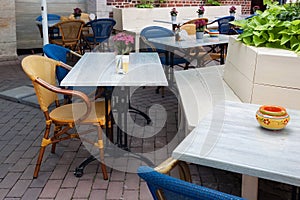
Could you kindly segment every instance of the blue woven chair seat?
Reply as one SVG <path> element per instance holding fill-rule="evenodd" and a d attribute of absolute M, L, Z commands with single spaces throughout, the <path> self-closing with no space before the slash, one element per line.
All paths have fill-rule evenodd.
<path fill-rule="evenodd" d="M 154 169 L 146 166 L 142 166 L 138 168 L 138 174 L 141 178 L 145 180 L 152 195 L 155 200 L 158 200 L 157 190 L 162 191 L 163 197 L 168 200 L 242 200 L 243 198 L 228 194 L 191 183 L 156 172 Z"/>

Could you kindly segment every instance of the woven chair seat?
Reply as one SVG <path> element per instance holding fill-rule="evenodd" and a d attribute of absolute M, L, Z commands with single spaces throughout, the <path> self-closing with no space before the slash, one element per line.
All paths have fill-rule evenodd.
<path fill-rule="evenodd" d="M 52 119 L 54 123 L 73 123 L 74 121 L 82 116 L 82 114 L 86 112 L 86 105 L 83 103 L 75 103 L 71 104 L 67 104 L 54 109 L 49 115 L 51 119 Z M 92 106 L 91 111 L 89 116 L 80 123 L 98 123 L 105 124 L 105 101 L 101 101 L 99 102 L 92 103 Z"/>

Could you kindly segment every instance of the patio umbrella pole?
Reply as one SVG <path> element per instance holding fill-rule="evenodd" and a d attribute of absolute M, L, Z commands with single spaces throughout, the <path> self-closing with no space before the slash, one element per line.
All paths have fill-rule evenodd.
<path fill-rule="evenodd" d="M 48 26 L 47 11 L 47 4 L 46 0 L 41 0 L 41 10 L 42 20 L 43 36 L 43 45 L 45 45 L 49 43 L 48 32 Z"/>

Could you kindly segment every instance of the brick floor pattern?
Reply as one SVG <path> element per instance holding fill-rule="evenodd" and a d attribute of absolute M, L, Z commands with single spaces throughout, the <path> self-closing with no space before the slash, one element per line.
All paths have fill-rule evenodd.
<path fill-rule="evenodd" d="M 92 200 L 97 199 L 117 200 L 117 199 L 140 200 L 147 200 L 152 198 L 145 182 L 141 180 L 135 173 L 128 173 L 109 168 L 109 180 L 106 181 L 102 179 L 102 173 L 97 160 L 86 167 L 84 174 L 81 178 L 76 178 L 73 174 L 74 169 L 90 154 L 79 140 L 66 141 L 59 144 L 55 154 L 50 154 L 50 148 L 47 148 L 38 178 L 34 180 L 32 177 L 42 136 L 44 131 L 44 117 L 42 113 L 39 109 L 33 107 L 10 101 L 0 98 L 0 199 L 13 200 L 13 199 L 32 200 L 36 199 L 43 200 L 49 199 L 64 200 L 74 199 L 79 200 L 88 199 Z M 159 133 L 153 137 L 143 140 L 132 138 L 129 140 L 132 151 L 142 152 L 161 148 L 174 137 L 177 132 L 178 106 L 176 95 L 176 89 L 171 90 L 166 88 L 165 98 L 162 98 L 160 94 L 155 94 L 154 88 L 151 87 L 139 88 L 133 96 L 132 104 L 145 112 L 152 104 L 157 103 L 164 106 L 168 115 L 166 123 Z M 190 167 L 194 183 L 236 195 L 240 195 L 241 175 L 229 172 L 206 167 L 196 166 L 191 164 Z M 30 84 L 29 80 L 22 70 L 20 64 L 21 57 L 15 61 L 0 62 L 0 91 L 15 88 L 21 86 Z M 291 199 L 291 186 L 270 181 L 264 180 L 260 180 L 259 185 L 259 199 L 274 200 Z M 168 149 L 160 154 L 155 155 L 155 164 L 159 163 L 170 156 L 172 149 Z M 144 120 L 138 116 L 133 116 L 137 123 L 143 124 Z M 176 178 L 177 174 L 175 171 L 170 174 Z"/>

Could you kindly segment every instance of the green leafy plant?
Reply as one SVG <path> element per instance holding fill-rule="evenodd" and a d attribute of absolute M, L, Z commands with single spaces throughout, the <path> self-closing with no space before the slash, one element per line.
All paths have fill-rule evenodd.
<path fill-rule="evenodd" d="M 221 6 L 221 2 L 220 4 L 217 0 L 207 0 L 205 4 L 206 5 L 219 6 Z"/>
<path fill-rule="evenodd" d="M 142 3 L 136 5 L 137 8 L 154 8 L 153 4 L 154 2 L 154 0 L 143 0 L 139 1 Z"/>
<path fill-rule="evenodd" d="M 296 3 L 283 5 L 279 5 L 276 3 L 268 3 L 267 8 L 264 12 L 257 10 L 257 15 L 253 17 L 246 20 L 240 20 L 233 22 L 233 24 L 242 28 L 244 32 L 238 36 L 238 39 L 247 45 L 259 47 L 265 47 L 278 48 L 292 50 L 300 54 L 300 13 L 299 2 Z"/>

